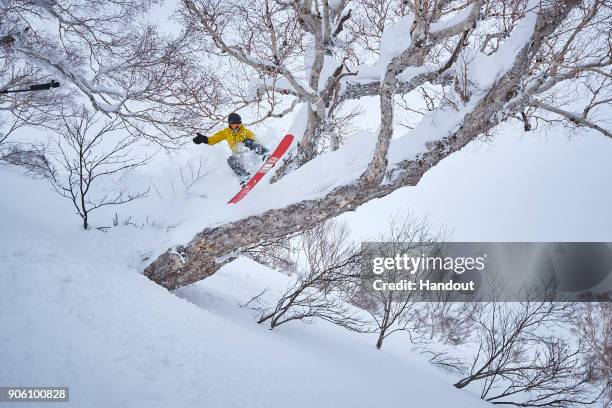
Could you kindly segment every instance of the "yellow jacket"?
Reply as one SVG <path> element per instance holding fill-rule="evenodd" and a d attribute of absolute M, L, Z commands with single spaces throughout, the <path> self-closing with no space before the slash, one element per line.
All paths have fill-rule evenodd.
<path fill-rule="evenodd" d="M 241 124 L 237 131 L 233 131 L 232 129 L 228 127 L 221 130 L 215 133 L 208 138 L 208 144 L 212 145 L 220 142 L 226 140 L 231 150 L 234 151 L 237 149 L 237 145 L 247 139 L 254 139 L 254 133 Z"/>

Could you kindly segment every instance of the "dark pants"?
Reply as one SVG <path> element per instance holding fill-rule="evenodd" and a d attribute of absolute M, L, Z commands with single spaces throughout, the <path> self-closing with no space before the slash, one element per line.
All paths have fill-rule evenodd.
<path fill-rule="evenodd" d="M 268 151 L 265 147 L 254 140 L 252 139 L 246 139 L 242 142 L 246 147 L 253 151 L 257 154 L 264 160 L 267 158 L 269 152 Z"/>
<path fill-rule="evenodd" d="M 228 166 L 234 171 L 236 175 L 243 180 L 247 179 L 250 175 L 248 171 L 244 167 L 237 155 L 233 154 L 227 159 Z M 268 150 L 262 145 L 255 141 L 251 139 L 245 139 L 242 143 L 249 149 L 254 152 L 258 155 L 264 160 L 268 157 Z"/>

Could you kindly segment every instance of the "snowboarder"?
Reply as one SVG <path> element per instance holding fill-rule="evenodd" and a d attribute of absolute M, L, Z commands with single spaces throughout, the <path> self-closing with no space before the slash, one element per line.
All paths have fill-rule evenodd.
<path fill-rule="evenodd" d="M 198 133 L 193 142 L 197 144 L 207 144 L 212 145 L 220 142 L 226 140 L 229 146 L 232 151 L 232 155 L 228 158 L 227 162 L 229 166 L 239 178 L 242 186 L 249 181 L 250 175 L 248 171 L 243 164 L 240 155 L 245 150 L 240 148 L 243 146 L 254 152 L 265 161 L 269 154 L 268 150 L 265 147 L 255 140 L 253 132 L 245 127 L 239 114 L 235 113 L 231 113 L 228 117 L 228 127 L 216 132 L 212 136 L 208 137 Z"/>

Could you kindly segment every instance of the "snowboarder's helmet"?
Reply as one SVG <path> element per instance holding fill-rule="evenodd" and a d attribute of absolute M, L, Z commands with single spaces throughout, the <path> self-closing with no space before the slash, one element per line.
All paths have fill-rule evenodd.
<path fill-rule="evenodd" d="M 228 117 L 228 124 L 242 124 L 242 121 L 240 115 L 236 113 L 231 113 Z"/>

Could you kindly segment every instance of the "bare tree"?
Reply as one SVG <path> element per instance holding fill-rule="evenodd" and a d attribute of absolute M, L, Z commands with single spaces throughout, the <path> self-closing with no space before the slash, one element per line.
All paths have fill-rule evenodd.
<path fill-rule="evenodd" d="M 409 333 L 412 342 L 421 344 L 421 350 L 427 350 L 426 344 L 460 345 L 469 341 L 474 325 L 473 316 L 480 310 L 481 304 L 474 302 L 458 302 L 451 299 L 452 294 L 444 293 L 437 302 L 420 302 L 414 305 L 401 317 L 399 323 Z"/>
<path fill-rule="evenodd" d="M 563 328 L 567 328 L 572 320 L 574 305 L 569 303 L 533 301 L 515 302 L 498 302 L 493 300 L 484 305 L 475 316 L 476 330 L 479 346 L 475 355 L 468 375 L 455 383 L 455 387 L 462 388 L 474 383 L 480 384 L 480 397 L 494 404 L 524 407 L 566 407 L 587 406 L 597 403 L 602 391 L 588 385 L 588 375 L 589 367 L 582 361 L 583 349 L 581 340 L 572 344 L 569 336 L 564 339 Z"/>
<path fill-rule="evenodd" d="M 581 340 L 584 348 L 584 362 L 588 368 L 588 378 L 589 382 L 602 385 L 604 389 L 603 401 L 602 406 L 609 406 L 612 402 L 612 308 L 612 304 L 608 302 L 585 302 L 577 305 L 577 310 L 575 322 L 575 331 Z"/>
<path fill-rule="evenodd" d="M 275 306 L 269 310 L 262 310 L 258 323 L 270 322 L 271 329 L 288 322 L 299 320 L 307 323 L 319 319 L 325 320 L 354 331 L 368 331 L 368 323 L 361 315 L 358 309 L 347 303 L 343 293 L 350 285 L 350 281 L 355 279 L 358 275 L 355 271 L 359 269 L 360 251 L 355 245 L 349 242 L 347 228 L 343 225 L 331 221 L 319 225 L 305 232 L 299 237 L 306 264 L 304 268 L 298 270 L 294 277 L 295 281 L 282 295 Z"/>
<path fill-rule="evenodd" d="M 182 166 L 179 170 L 181 182 L 183 186 L 185 194 L 188 195 L 191 188 L 203 178 L 209 174 L 204 171 L 206 160 L 201 158 L 195 163 L 189 162 L 184 170 Z"/>
<path fill-rule="evenodd" d="M 445 158 L 509 120 L 520 120 L 528 128 L 533 128 L 534 117 L 563 116 L 546 109 L 548 105 L 559 107 L 577 96 L 570 88 L 580 85 L 580 92 L 589 100 L 595 95 L 585 115 L 572 116 L 566 123 L 580 127 L 592 122 L 604 129 L 605 123 L 597 118 L 609 103 L 607 80 L 609 76 L 612 15 L 609 2 L 596 0 L 524 1 L 407 2 L 408 11 L 398 21 L 387 44 L 380 44 L 385 53 L 377 64 L 352 67 L 342 62 L 345 55 L 342 38 L 346 21 L 351 18 L 344 2 L 300 0 L 267 4 L 254 3 L 248 9 L 261 11 L 263 19 L 272 18 L 272 26 L 248 22 L 246 27 L 235 27 L 241 19 L 223 17 L 236 10 L 228 3 L 185 0 L 183 14 L 192 31 L 201 35 L 201 42 L 254 73 L 259 78 L 258 88 L 276 92 L 298 102 L 307 113 L 304 136 L 296 149 L 278 170 L 275 179 L 281 181 L 288 172 L 303 172 L 303 162 L 312 161 L 325 168 L 325 157 L 317 144 L 319 131 L 330 111 L 344 101 L 376 95 L 380 98 L 381 126 L 376 136 L 377 143 L 368 163 L 362 163 L 362 175 L 327 187 L 316 186 L 316 194 L 280 207 L 272 206 L 246 218 L 204 229 L 190 243 L 172 248 L 145 269 L 145 274 L 165 287 L 174 288 L 199 280 L 214 273 L 224 262 L 216 262 L 224 255 L 264 240 L 295 233 L 406 186 L 415 185 L 427 171 Z M 427 94 L 419 93 L 431 107 L 406 137 L 393 138 L 395 95 L 421 91 L 423 85 L 431 86 Z M 306 67 L 295 63 L 303 48 L 309 62 Z M 442 98 L 431 98 L 431 89 L 437 89 Z M 270 194 L 275 194 L 275 184 L 269 186 Z"/>
<path fill-rule="evenodd" d="M 137 157 L 132 150 L 139 139 L 129 135 L 126 131 L 126 124 L 118 119 L 103 121 L 99 115 L 84 110 L 77 116 L 62 115 L 64 126 L 59 129 L 60 137 L 55 144 L 60 153 L 57 163 L 58 170 L 48 161 L 46 176 L 54 191 L 71 201 L 77 213 L 81 217 L 84 230 L 90 227 L 89 218 L 90 213 L 102 207 L 123 204 L 144 197 L 148 190 L 129 194 L 123 187 L 114 193 L 97 191 L 96 187 L 103 179 L 118 176 L 127 171 L 143 165 L 148 161 L 149 157 Z"/>
<path fill-rule="evenodd" d="M 381 275 L 375 275 L 367 268 L 362 271 L 352 301 L 364 308 L 372 318 L 378 335 L 375 348 L 380 349 L 385 339 L 396 332 L 407 330 L 410 326 L 411 319 L 406 316 L 417 300 L 418 290 L 402 290 L 388 289 L 376 290 L 372 288 L 375 278 L 387 284 L 397 284 L 409 277 L 415 280 L 426 279 L 431 272 L 424 268 L 414 271 L 396 268 L 386 269 Z M 395 214 L 390 219 L 388 230 L 377 239 L 381 243 L 373 247 L 364 247 L 362 255 L 367 263 L 376 257 L 394 258 L 402 254 L 418 257 L 428 254 L 435 249 L 432 243 L 437 241 L 441 238 L 431 233 L 427 218 L 418 220 L 409 214 L 405 215 Z"/>

